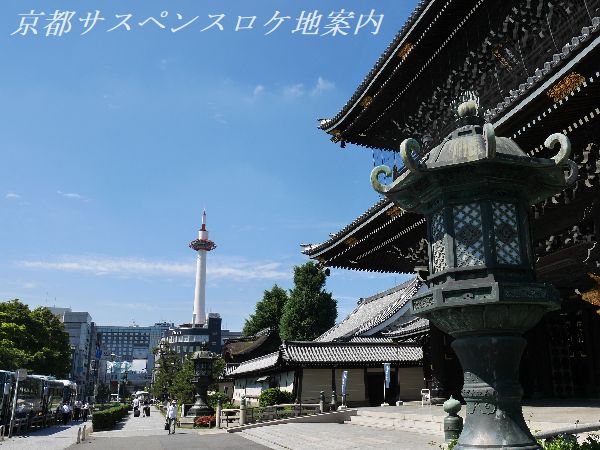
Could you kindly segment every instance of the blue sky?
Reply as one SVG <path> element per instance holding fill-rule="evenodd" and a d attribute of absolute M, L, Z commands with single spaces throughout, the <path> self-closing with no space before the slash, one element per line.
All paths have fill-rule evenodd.
<path fill-rule="evenodd" d="M 0 85 L 0 300 L 19 298 L 31 305 L 65 306 L 87 311 L 101 325 L 150 324 L 160 320 L 190 322 L 194 289 L 195 254 L 186 246 L 197 234 L 203 206 L 207 208 L 210 237 L 219 245 L 208 257 L 207 310 L 221 313 L 226 327 L 238 331 L 264 290 L 276 283 L 290 289 L 293 266 L 304 262 L 299 243 L 322 242 L 378 200 L 368 181 L 372 162 L 371 151 L 349 145 L 342 150 L 317 129 L 317 118 L 333 116 L 349 98 L 408 16 L 415 2 L 379 0 L 288 1 L 86 0 L 4 0 L 0 17 L 0 45 L 4 59 Z M 340 317 L 352 310 L 357 299 L 390 287 L 404 278 L 400 275 L 377 276 L 347 271 L 333 271 L 326 287 L 337 297 Z M 322 16 L 319 33 L 325 33 L 330 11 L 355 11 L 348 36 L 292 34 L 301 13 L 317 9 Z M 54 12 L 74 11 L 70 31 L 53 37 L 50 19 Z M 359 16 L 372 10 L 384 16 L 377 36 L 369 24 L 354 34 Z M 39 15 L 37 33 L 17 34 L 23 14 L 33 11 Z M 264 24 L 277 12 L 292 17 L 270 34 Z M 86 33 L 81 19 L 98 10 L 104 19 Z M 252 29 L 234 31 L 239 17 L 255 17 Z M 126 26 L 107 32 L 121 21 L 114 16 L 131 14 L 128 32 Z M 199 31 L 213 22 L 207 15 L 225 15 L 218 26 Z M 186 29 L 170 31 L 198 16 Z M 138 25 L 152 16 L 166 28 L 151 22 Z M 251 19 L 242 19 L 240 26 L 248 25 Z"/>

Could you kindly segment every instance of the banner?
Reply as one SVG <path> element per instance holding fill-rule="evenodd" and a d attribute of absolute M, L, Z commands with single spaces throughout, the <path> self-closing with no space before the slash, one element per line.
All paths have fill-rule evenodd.
<path fill-rule="evenodd" d="M 342 373 L 342 380 L 341 391 L 342 395 L 346 395 L 347 379 L 348 375 L 348 371 L 346 370 L 345 369 Z"/>
<path fill-rule="evenodd" d="M 390 381 L 390 363 L 384 363 L 383 366 L 384 366 L 385 382 L 385 388 L 388 389 L 389 389 Z"/>

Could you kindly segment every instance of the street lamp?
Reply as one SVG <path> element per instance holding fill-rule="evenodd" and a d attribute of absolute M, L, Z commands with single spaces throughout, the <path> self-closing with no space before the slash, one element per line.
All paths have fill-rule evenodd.
<path fill-rule="evenodd" d="M 457 129 L 422 158 L 417 140 L 407 139 L 400 145 L 400 152 L 406 169 L 389 185 L 382 185 L 378 179 L 379 174 L 391 175 L 391 170 L 384 165 L 373 169 L 371 176 L 373 187 L 403 209 L 421 213 L 427 217 L 429 248 L 429 290 L 411 300 L 414 314 L 428 319 L 437 327 L 456 338 L 452 344 L 464 370 L 463 396 L 466 401 L 466 421 L 456 449 L 505 449 L 536 450 L 540 448 L 524 422 L 521 406 L 522 391 L 518 378 L 519 363 L 526 342 L 521 335 L 536 324 L 547 311 L 559 308 L 560 297 L 554 286 L 536 281 L 528 208 L 574 184 L 577 177 L 577 166 L 569 160 L 570 144 L 566 136 L 556 133 L 547 138 L 545 146 L 551 150 L 559 146 L 557 155 L 550 159 L 528 157 L 513 140 L 495 135 L 493 126 L 477 116 L 477 105 L 471 101 L 459 106 Z"/>

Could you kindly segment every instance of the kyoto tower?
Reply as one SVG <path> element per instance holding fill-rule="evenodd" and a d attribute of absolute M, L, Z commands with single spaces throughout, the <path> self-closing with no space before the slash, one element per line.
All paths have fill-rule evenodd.
<path fill-rule="evenodd" d="M 208 252 L 216 248 L 216 244 L 208 239 L 208 232 L 206 228 L 206 210 L 203 211 L 201 229 L 199 230 L 198 239 L 193 240 L 188 246 L 197 252 L 197 261 L 196 278 L 194 304 L 192 326 L 203 326 L 206 320 L 205 303 L 206 273 L 206 258 Z"/>

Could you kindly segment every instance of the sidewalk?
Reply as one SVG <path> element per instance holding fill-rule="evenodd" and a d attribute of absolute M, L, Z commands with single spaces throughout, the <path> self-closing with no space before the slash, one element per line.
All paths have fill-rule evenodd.
<path fill-rule="evenodd" d="M 53 426 L 32 432 L 29 434 L 13 436 L 11 439 L 5 438 L 4 442 L 0 441 L 0 450 L 42 449 L 45 450 L 63 450 L 76 443 L 77 435 L 79 427 L 83 428 L 84 423 L 89 428 L 92 423 L 90 419 L 86 422 L 71 422 L 67 425 Z"/>
<path fill-rule="evenodd" d="M 156 407 L 152 407 L 150 417 L 134 417 L 132 412 L 118 424 L 113 430 L 94 432 L 91 438 L 109 437 L 114 438 L 138 436 L 146 436 L 167 435 L 167 431 L 164 430 L 165 418 Z M 194 433 L 197 430 L 177 428 L 176 434 Z"/>

